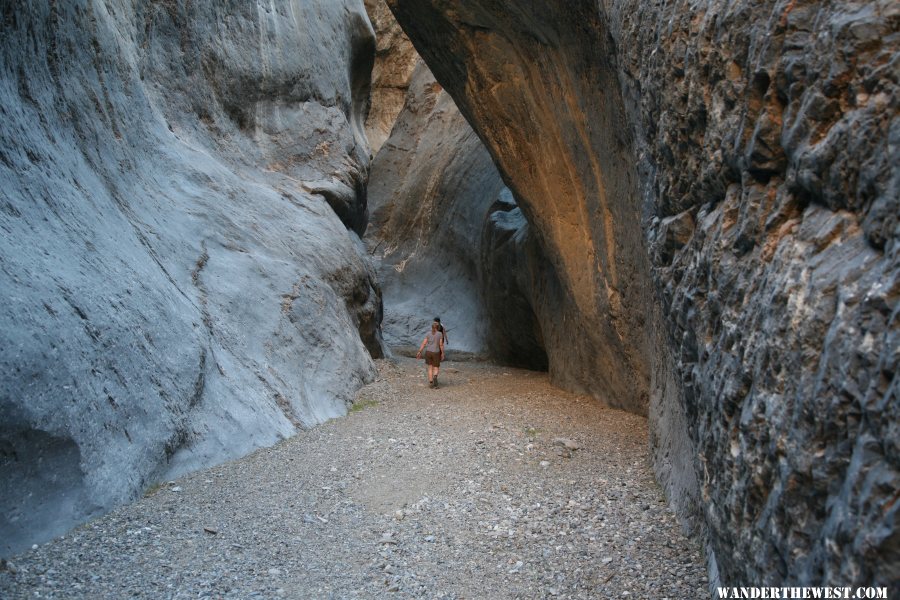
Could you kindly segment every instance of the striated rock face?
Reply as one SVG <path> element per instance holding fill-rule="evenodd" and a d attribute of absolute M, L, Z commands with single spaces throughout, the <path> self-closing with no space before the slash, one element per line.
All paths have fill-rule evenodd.
<path fill-rule="evenodd" d="M 369 193 L 372 222 L 366 240 L 378 262 L 378 273 L 385 300 L 384 328 L 386 341 L 399 349 L 417 347 L 435 315 L 448 327 L 449 351 L 485 355 L 506 364 L 546 370 L 547 360 L 528 279 L 532 269 L 526 254 L 527 225 L 487 151 L 450 98 L 421 61 L 412 79 L 406 101 L 392 132 L 372 164 Z"/>
<path fill-rule="evenodd" d="M 900 9 L 889 1 L 821 3 L 803 0 L 676 3 L 555 1 L 514 6 L 494 0 L 389 0 L 389 5 L 427 63 L 489 148 L 559 281 L 555 289 L 564 318 L 541 322 L 554 381 L 568 387 L 579 387 L 635 412 L 649 410 L 657 473 L 683 516 L 707 530 L 712 568 L 727 584 L 896 584 L 900 576 L 898 386 L 896 377 L 898 354 L 900 168 L 897 72 Z M 563 340 L 578 344 L 563 355 Z"/>
<path fill-rule="evenodd" d="M 372 31 L 360 1 L 293 1 L 274 4 L 203 0 L 184 2 L 85 1 L 8 3 L 0 12 L 0 175 L 4 188 L 0 204 L 0 371 L 0 538 L 4 555 L 53 536 L 91 515 L 134 497 L 148 484 L 270 444 L 304 426 L 341 414 L 354 388 L 375 375 L 370 355 L 381 353 L 379 291 L 357 235 L 366 225 L 365 190 L 368 156 L 363 126 L 374 47 Z"/>
<path fill-rule="evenodd" d="M 420 59 L 412 44 L 392 15 L 384 0 L 365 0 L 365 7 L 375 31 L 377 45 L 372 77 L 370 107 L 366 121 L 366 132 L 372 153 L 377 153 L 389 135 L 405 103 L 407 91 L 416 66 Z"/>

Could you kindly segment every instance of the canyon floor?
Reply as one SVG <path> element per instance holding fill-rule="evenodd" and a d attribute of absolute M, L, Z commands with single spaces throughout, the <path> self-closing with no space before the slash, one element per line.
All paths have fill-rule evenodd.
<path fill-rule="evenodd" d="M 156 487 L 139 500 L 0 565 L 0 598 L 345 598 L 410 597 L 443 598 L 693 598 L 709 596 L 702 552 L 697 541 L 685 538 L 654 479 L 647 454 L 647 420 L 550 386 L 547 375 L 474 362 L 444 363 L 438 390 L 427 387 L 422 361 L 402 358 L 379 361 L 379 379 L 362 389 L 351 413 L 243 458 Z"/>

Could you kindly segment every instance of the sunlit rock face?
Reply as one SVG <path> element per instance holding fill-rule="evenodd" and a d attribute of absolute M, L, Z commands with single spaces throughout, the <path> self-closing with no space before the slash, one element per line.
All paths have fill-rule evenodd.
<path fill-rule="evenodd" d="M 366 120 L 366 131 L 369 145 L 373 153 L 377 153 L 391 133 L 392 128 L 405 104 L 407 92 L 415 68 L 420 59 L 412 44 L 394 18 L 384 0 L 365 0 L 365 7 L 376 34 L 376 52 L 372 75 L 370 108 Z"/>
<path fill-rule="evenodd" d="M 421 62 L 411 81 L 406 101 L 391 134 L 373 161 L 369 189 L 371 220 L 367 242 L 378 262 L 378 274 L 385 301 L 384 328 L 386 342 L 400 351 L 417 348 L 436 315 L 447 327 L 449 356 L 483 355 L 503 363 L 539 369 L 546 368 L 547 361 L 527 284 L 530 268 L 523 250 L 528 228 L 485 147 L 427 68 Z"/>
<path fill-rule="evenodd" d="M 359 236 L 366 224 L 365 185 L 369 161 L 363 125 L 374 51 L 373 33 L 360 0 L 265 2 L 80 0 L 8 3 L 0 12 L 0 182 L 0 290 L 0 481 L 0 553 L 7 554 L 62 532 L 79 521 L 132 498 L 151 483 L 273 443 L 297 429 L 343 413 L 354 389 L 375 375 L 370 355 L 380 355 L 380 296 Z"/>
<path fill-rule="evenodd" d="M 532 9 L 505 9 L 502 4 L 468 2 L 452 9 L 449 4 L 424 2 L 420 6 L 389 2 L 423 57 L 485 141 L 560 276 L 560 311 L 571 317 L 546 335 L 551 375 L 557 383 L 593 392 L 615 405 L 646 413 L 648 402 L 650 340 L 642 307 L 648 305 L 651 295 L 649 269 L 640 228 L 640 195 L 624 104 L 617 93 L 618 83 L 610 41 L 593 33 L 601 29 L 596 13 L 575 9 L 562 16 L 548 4 L 541 14 L 524 14 Z M 556 29 L 584 34 L 566 41 Z M 566 45 L 563 52 L 551 51 L 554 44 Z M 553 360 L 554 356 L 579 357 L 572 360 Z"/>
<path fill-rule="evenodd" d="M 898 388 L 898 230 L 900 167 L 897 74 L 900 7 L 889 1 L 820 3 L 804 0 L 680 3 L 555 1 L 511 4 L 497 0 L 389 0 L 388 4 L 426 62 L 485 143 L 558 277 L 559 310 L 566 316 L 543 332 L 554 381 L 650 416 L 656 472 L 687 524 L 707 530 L 712 568 L 726 583 L 895 584 L 900 576 Z"/>

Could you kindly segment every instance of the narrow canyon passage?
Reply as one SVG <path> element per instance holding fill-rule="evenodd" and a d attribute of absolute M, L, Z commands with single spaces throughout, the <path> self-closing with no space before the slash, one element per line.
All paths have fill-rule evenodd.
<path fill-rule="evenodd" d="M 0 597 L 424 597 L 708 598 L 710 586 L 900 587 L 900 1 L 735 0 L 731 1 L 263 0 L 34 0 L 5 3 L 0 11 L 0 585 Z M 422 364 L 389 356 L 412 354 L 436 316 L 448 329 L 451 364 L 438 391 L 426 388 Z"/>
<path fill-rule="evenodd" d="M 677 598 L 704 597 L 708 592 L 700 544 L 684 537 L 653 478 L 648 454 L 646 419 L 552 387 L 545 374 L 471 362 L 444 363 L 439 390 L 426 387 L 421 362 L 379 360 L 379 378 L 361 390 L 351 413 L 244 458 L 167 483 L 140 499 L 14 560 L 0 574 L 0 596 L 57 598 L 204 597 L 376 598 L 389 593 L 393 597 L 464 598 L 609 598 Z"/>

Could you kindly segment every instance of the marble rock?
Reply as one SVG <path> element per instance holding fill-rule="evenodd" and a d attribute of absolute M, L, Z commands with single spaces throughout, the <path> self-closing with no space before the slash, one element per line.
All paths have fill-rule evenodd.
<path fill-rule="evenodd" d="M 371 357 L 380 355 L 380 292 L 359 236 L 366 224 L 365 186 L 370 155 L 363 132 L 375 40 L 361 0 L 296 0 L 278 3 L 209 0 L 132 2 L 125 0 L 7 2 L 0 12 L 0 291 L 0 481 L 0 555 L 12 554 L 140 494 L 148 485 L 273 444 L 296 430 L 344 413 L 355 389 L 376 375 Z"/>

